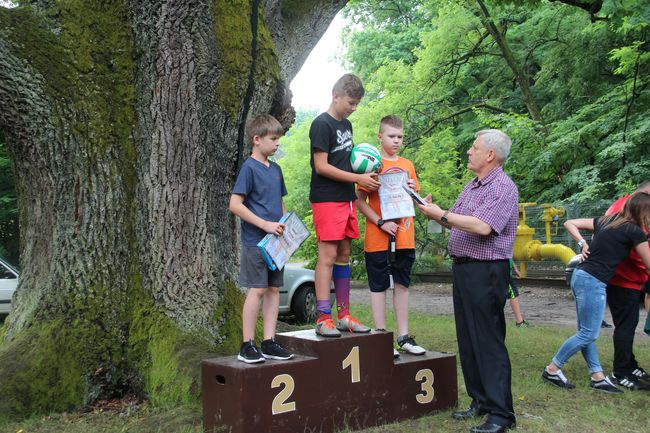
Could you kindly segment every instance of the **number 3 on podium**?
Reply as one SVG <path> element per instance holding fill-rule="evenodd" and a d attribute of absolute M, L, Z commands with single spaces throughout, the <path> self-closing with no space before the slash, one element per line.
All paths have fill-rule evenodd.
<path fill-rule="evenodd" d="M 416 395 L 416 401 L 421 404 L 426 404 L 432 402 L 435 395 L 433 386 L 434 380 L 434 376 L 432 370 L 428 369 L 420 369 L 416 374 L 414 379 L 418 382 L 422 382 L 421 387 L 422 393 Z"/>

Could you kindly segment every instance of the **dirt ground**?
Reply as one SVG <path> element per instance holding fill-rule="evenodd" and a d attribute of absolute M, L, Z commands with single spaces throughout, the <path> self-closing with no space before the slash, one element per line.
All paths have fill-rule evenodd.
<path fill-rule="evenodd" d="M 520 303 L 524 319 L 532 325 L 556 326 L 574 328 L 576 327 L 576 319 L 575 302 L 569 288 L 530 287 L 519 286 L 520 294 Z M 453 315 L 452 291 L 451 284 L 435 283 L 418 283 L 411 286 L 409 302 L 411 311 L 416 311 L 427 314 L 438 315 Z M 353 285 L 351 292 L 351 302 L 369 305 L 370 299 L 369 290 L 362 282 Z M 636 331 L 638 340 L 634 339 L 636 344 L 645 340 L 639 336 L 645 336 L 643 330 L 646 314 L 642 309 L 639 324 Z M 514 317 L 507 301 L 504 311 L 507 320 L 514 322 Z M 608 308 L 605 317 L 605 322 L 613 323 Z M 613 329 L 602 329 L 601 334 L 611 336 Z M 392 291 L 388 291 L 388 307 L 392 306 Z"/>

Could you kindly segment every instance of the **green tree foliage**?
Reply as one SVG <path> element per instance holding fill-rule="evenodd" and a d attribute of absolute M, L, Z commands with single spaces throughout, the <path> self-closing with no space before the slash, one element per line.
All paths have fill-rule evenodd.
<path fill-rule="evenodd" d="M 287 210 L 296 212 L 304 220 L 311 212 L 309 200 L 309 188 L 311 173 L 310 162 L 309 129 L 312 121 L 318 113 L 302 111 L 297 113 L 294 125 L 282 139 L 279 154 L 275 156 L 282 169 L 289 194 L 284 199 L 284 203 Z"/>
<path fill-rule="evenodd" d="M 356 73 L 365 81 L 377 68 L 387 62 L 399 60 L 412 65 L 417 59 L 413 51 L 419 44 L 420 34 L 428 28 L 429 19 L 427 15 L 430 11 L 421 0 L 351 0 L 344 12 L 346 17 L 351 21 L 346 30 L 344 39 L 349 49 L 347 56 L 350 63 L 354 65 Z M 365 31 L 353 31 L 357 28 L 363 28 Z"/>
<path fill-rule="evenodd" d="M 600 199 L 611 200 L 650 177 L 650 115 L 650 46 L 649 35 L 650 3 L 640 0 L 598 1 L 422 0 L 351 0 L 345 13 L 351 23 L 344 38 L 348 48 L 346 60 L 352 71 L 362 76 L 367 93 L 352 119 L 355 143 L 368 142 L 376 145 L 379 118 L 394 113 L 405 119 L 405 147 L 401 154 L 414 162 L 424 191 L 443 207 L 451 206 L 471 174 L 466 169 L 466 152 L 478 129 L 501 128 L 513 138 L 513 149 L 505 168 L 519 186 L 521 201 L 543 202 L 576 201 L 585 206 Z M 308 203 L 309 159 L 308 129 L 313 115 L 308 115 L 297 123 L 282 143 L 286 156 L 281 160 L 290 191 L 287 201 L 311 227 Z M 426 220 L 416 219 L 418 250 L 442 251 L 446 242 L 443 235 L 425 235 Z M 315 261 L 317 247 L 313 238 L 303 248 L 303 257 Z M 361 242 L 354 242 L 352 260 L 362 264 Z M 530 103 L 537 107 L 543 123 L 532 119 Z M 493 27 L 485 20 L 487 10 Z"/>
<path fill-rule="evenodd" d="M 354 117 L 355 139 L 371 140 L 380 117 L 390 113 L 401 115 L 406 121 L 406 156 L 414 160 L 424 185 L 441 205 L 448 205 L 467 177 L 464 154 L 476 130 L 495 126 L 506 131 L 514 140 L 512 155 L 505 167 L 519 185 L 522 201 L 542 201 L 610 199 L 629 190 L 650 175 L 648 139 L 650 96 L 650 54 L 648 38 L 650 3 L 634 0 L 594 2 L 496 1 L 479 2 L 471 0 L 421 1 L 415 3 L 408 20 L 391 19 L 390 11 L 400 9 L 401 1 L 352 1 L 348 14 L 355 24 L 346 39 L 349 46 L 348 63 L 364 77 L 369 95 Z M 417 34 L 419 40 L 399 58 L 388 54 L 383 34 L 387 28 L 389 34 Z M 544 124 L 531 120 L 527 101 L 517 75 L 517 69 L 521 73 L 536 105 L 540 108 Z M 508 59 L 484 20 L 480 5 L 486 7 L 497 31 L 505 37 L 512 58 Z"/>

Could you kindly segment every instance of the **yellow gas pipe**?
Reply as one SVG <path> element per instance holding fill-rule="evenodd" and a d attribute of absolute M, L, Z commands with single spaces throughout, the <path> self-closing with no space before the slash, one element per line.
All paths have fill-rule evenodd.
<path fill-rule="evenodd" d="M 520 262 L 519 269 L 522 277 L 527 277 L 527 261 L 533 260 L 538 261 L 544 259 L 559 259 L 566 265 L 569 261 L 576 253 L 570 248 L 564 245 L 551 243 L 551 223 L 555 223 L 555 234 L 557 234 L 558 224 L 558 218 L 566 213 L 563 208 L 555 208 L 548 204 L 541 205 L 544 209 L 542 219 L 545 223 L 546 235 L 546 243 L 542 244 L 539 240 L 533 240 L 535 230 L 526 224 L 526 207 L 535 205 L 537 203 L 519 203 L 519 223 L 516 233 L 513 258 Z"/>

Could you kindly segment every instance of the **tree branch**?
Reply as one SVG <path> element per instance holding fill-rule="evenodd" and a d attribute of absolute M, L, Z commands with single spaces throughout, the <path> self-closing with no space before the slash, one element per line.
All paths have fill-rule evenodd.
<path fill-rule="evenodd" d="M 523 102 L 525 104 L 532 119 L 543 124 L 544 122 L 541 112 L 530 90 L 527 79 L 520 66 L 517 62 L 504 34 L 496 25 L 485 4 L 482 0 L 476 0 L 479 8 L 478 17 L 487 30 L 491 35 L 501 50 L 504 59 L 513 73 L 520 90 Z"/>
<path fill-rule="evenodd" d="M 308 5 L 302 5 L 303 1 L 293 0 L 264 0 L 265 16 L 269 30 L 277 48 L 282 77 L 285 82 L 289 83 L 301 68 L 308 55 L 327 29 L 337 13 L 347 4 L 348 0 L 329 0 L 304 2 Z M 296 7 L 296 3 L 300 3 L 300 7 Z"/>
<path fill-rule="evenodd" d="M 626 142 L 626 133 L 628 125 L 629 117 L 633 103 L 638 95 L 636 94 L 637 81 L 640 65 L 640 60 L 641 52 L 637 56 L 635 68 L 635 72 L 634 76 L 632 92 L 629 103 L 628 103 L 625 116 L 623 135 L 623 142 Z"/>
<path fill-rule="evenodd" d="M 500 113 L 509 114 L 514 114 L 513 112 L 484 102 L 474 104 L 454 112 L 450 114 L 440 118 L 433 120 L 430 126 L 422 133 L 418 134 L 418 138 L 411 140 L 408 144 L 410 145 L 415 143 L 421 139 L 421 137 L 425 136 L 432 132 L 438 125 L 443 122 L 454 118 L 460 115 L 474 110 L 478 108 L 483 108 Z"/>
<path fill-rule="evenodd" d="M 588 12 L 590 16 L 591 21 L 594 22 L 598 20 L 607 20 L 607 17 L 597 17 L 596 15 L 602 8 L 603 4 L 603 0 L 595 0 L 591 1 L 587 0 L 582 1 L 578 0 L 548 0 L 554 2 L 558 2 L 582 9 Z"/>
<path fill-rule="evenodd" d="M 316 2 L 310 1 L 308 6 L 294 7 L 298 0 L 264 0 L 265 19 L 272 38 L 275 44 L 280 68 L 281 81 L 276 90 L 270 112 L 280 121 L 284 128 L 288 128 L 293 122 L 295 117 L 295 112 L 291 104 L 292 95 L 288 85 L 301 68 L 309 54 L 325 32 L 339 10 L 347 4 L 347 0 L 327 0 Z"/>

